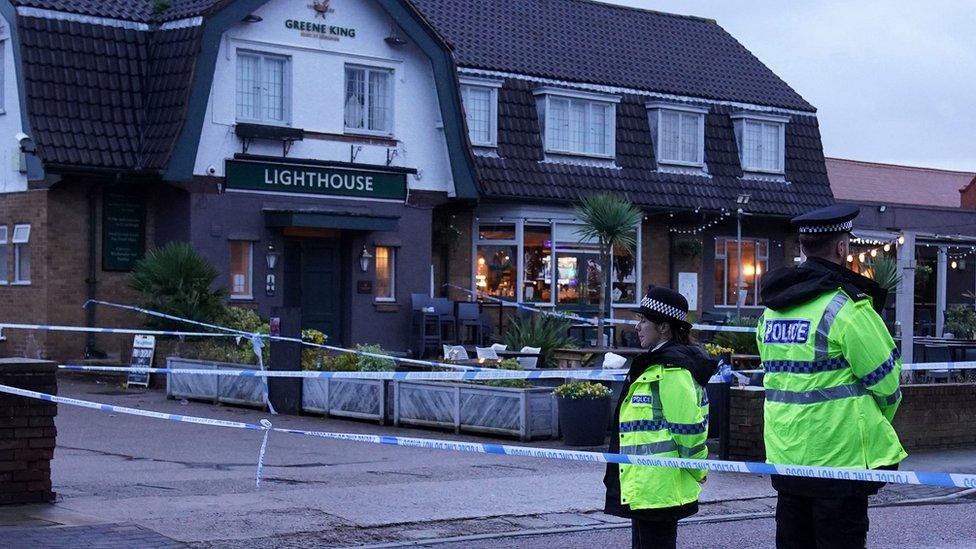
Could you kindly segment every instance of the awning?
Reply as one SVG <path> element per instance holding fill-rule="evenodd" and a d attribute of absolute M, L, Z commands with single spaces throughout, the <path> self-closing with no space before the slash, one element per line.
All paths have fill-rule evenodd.
<path fill-rule="evenodd" d="M 303 210 L 279 210 L 263 209 L 266 227 L 273 228 L 298 227 L 368 231 L 397 231 L 399 217 L 358 213 L 354 212 Z"/>

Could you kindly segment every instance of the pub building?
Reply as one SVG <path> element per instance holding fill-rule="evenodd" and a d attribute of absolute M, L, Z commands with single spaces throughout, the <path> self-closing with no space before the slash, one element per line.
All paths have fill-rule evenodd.
<path fill-rule="evenodd" d="M 815 109 L 714 21 L 587 1 L 416 0 L 412 2 L 452 46 L 481 199 L 476 203 L 452 201 L 436 207 L 434 224 L 454 237 L 454 244 L 434 243 L 435 284 L 457 300 L 470 293 L 592 316 L 599 301 L 596 243 L 579 240 L 573 207 L 581 197 L 605 191 L 620 194 L 644 210 L 635 253 L 614 249 L 612 280 L 613 311 L 617 317 L 636 306 L 647 285 L 671 286 L 688 297 L 694 317 L 709 320 L 731 315 L 756 316 L 759 312 L 758 284 L 766 271 L 795 261 L 799 252 L 788 218 L 832 202 Z"/>
<path fill-rule="evenodd" d="M 53 324 L 138 327 L 142 317 L 105 307 L 82 309 L 87 298 L 137 304 L 141 298 L 128 288 L 128 274 L 147 250 L 174 242 L 188 242 L 217 268 L 230 305 L 252 308 L 267 318 L 275 307 L 300 307 L 302 327 L 322 330 L 333 344 L 377 343 L 390 350 L 409 350 L 410 295 L 431 293 L 432 214 L 438 204 L 477 197 L 454 68 L 445 42 L 407 2 L 354 0 L 251 0 L 173 3 L 164 9 L 149 1 L 30 0 L 1 8 L 10 37 L 3 50 L 6 111 L 0 122 L 31 137 L 4 167 L 15 166 L 6 176 L 0 202 L 4 278 L 0 283 L 0 314 L 7 321 Z M 126 336 L 6 332 L 5 354 L 39 353 L 62 360 L 86 356 L 125 356 Z"/>

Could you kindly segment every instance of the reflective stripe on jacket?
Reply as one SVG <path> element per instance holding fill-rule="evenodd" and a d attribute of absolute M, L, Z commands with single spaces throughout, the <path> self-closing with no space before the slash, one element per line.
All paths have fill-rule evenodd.
<path fill-rule="evenodd" d="M 708 419 L 708 400 L 704 389 L 695 382 L 687 369 L 654 365 L 647 368 L 631 385 L 621 404 L 619 419 L 619 438 L 620 452 L 624 454 L 669 457 L 706 458 L 708 454 L 706 444 Z M 620 501 L 631 509 L 652 509 L 678 506 L 697 501 L 700 491 L 699 481 L 705 477 L 706 470 L 665 468 L 635 465 L 619 465 Z"/>
<path fill-rule="evenodd" d="M 901 399 L 900 382 L 901 360 L 893 341 L 881 318 L 872 308 L 870 299 L 854 300 L 841 290 L 825 293 L 803 304 L 778 310 L 767 309 L 758 324 L 757 341 L 765 373 L 764 437 L 768 462 L 774 463 L 864 468 L 874 468 L 896 464 L 907 456 L 891 423 Z"/>

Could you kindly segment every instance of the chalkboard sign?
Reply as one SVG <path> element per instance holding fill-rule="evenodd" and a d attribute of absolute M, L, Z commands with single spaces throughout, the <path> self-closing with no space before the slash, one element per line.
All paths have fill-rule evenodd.
<path fill-rule="evenodd" d="M 155 343 L 155 337 L 147 335 L 136 335 L 134 339 L 132 354 L 130 365 L 133 367 L 146 368 L 152 368 Z M 127 383 L 128 386 L 137 385 L 148 387 L 149 378 L 150 374 L 146 372 L 129 372 Z"/>
<path fill-rule="evenodd" d="M 106 191 L 103 197 L 102 234 L 102 269 L 108 271 L 131 271 L 137 261 L 143 257 L 145 250 L 145 235 L 146 231 L 145 212 L 145 201 L 143 195 L 117 191 Z"/>

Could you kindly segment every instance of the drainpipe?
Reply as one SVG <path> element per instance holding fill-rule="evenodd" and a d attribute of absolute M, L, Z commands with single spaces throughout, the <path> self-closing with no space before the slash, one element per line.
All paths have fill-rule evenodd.
<path fill-rule="evenodd" d="M 91 300 L 96 298 L 97 285 L 96 244 L 97 188 L 94 184 L 88 191 L 89 215 L 89 233 L 88 237 L 89 251 L 88 264 L 89 270 L 87 279 L 88 287 L 88 294 L 87 299 Z M 97 352 L 95 348 L 95 334 L 90 332 L 86 335 L 86 345 L 84 354 L 85 358 L 92 358 Z M 86 311 L 86 327 L 95 327 L 95 306 L 87 306 Z"/>

